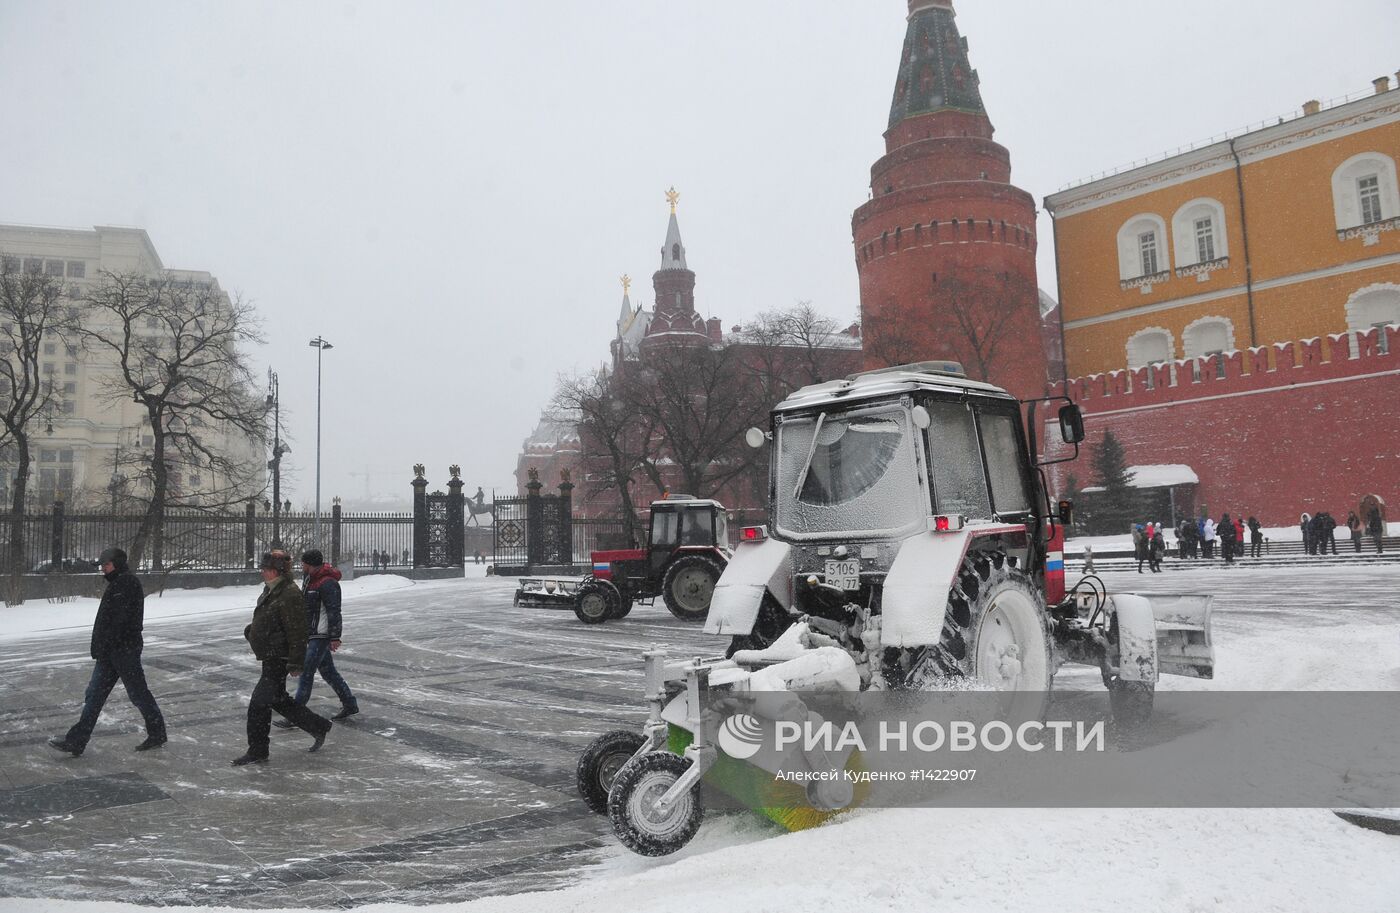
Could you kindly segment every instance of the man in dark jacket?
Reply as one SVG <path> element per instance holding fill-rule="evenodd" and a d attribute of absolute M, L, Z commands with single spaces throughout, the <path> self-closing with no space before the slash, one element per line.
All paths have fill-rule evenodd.
<path fill-rule="evenodd" d="M 1235 556 L 1235 543 L 1237 531 L 1228 514 L 1223 514 L 1218 528 L 1221 544 L 1221 550 L 1227 564 L 1232 564 Z"/>
<path fill-rule="evenodd" d="M 231 763 L 235 766 L 266 762 L 269 756 L 271 714 L 274 710 L 314 737 L 311 752 L 318 751 L 332 726 L 330 721 L 297 704 L 286 691 L 285 680 L 289 672 L 300 672 L 306 652 L 306 618 L 302 596 L 291 576 L 291 556 L 281 549 L 263 554 L 260 567 L 265 587 L 257 602 L 252 620 L 244 632 L 256 657 L 263 662 L 261 675 L 250 698 L 247 717 L 248 751 Z"/>
<path fill-rule="evenodd" d="M 311 549 L 302 554 L 303 587 L 308 637 L 305 657 L 295 698 L 296 704 L 307 705 L 318 670 L 340 700 L 342 709 L 331 720 L 342 720 L 360 712 L 355 696 L 334 665 L 332 654 L 340 648 L 342 629 L 340 571 L 332 565 L 325 563 L 321 550 Z M 292 728 L 290 723 L 280 720 L 273 723 L 281 728 Z"/>
<path fill-rule="evenodd" d="M 107 698 L 118 680 L 122 682 L 130 699 L 143 716 L 148 737 L 135 748 L 140 752 L 166 744 L 167 734 L 164 719 L 145 679 L 140 657 L 143 646 L 144 593 L 141 583 L 129 571 L 127 554 L 119 548 L 108 548 L 98 559 L 101 571 L 108 582 L 100 601 L 92 631 L 90 654 L 95 664 L 86 692 L 81 718 L 62 739 L 49 739 L 49 745 L 78 757 L 83 753 Z"/>

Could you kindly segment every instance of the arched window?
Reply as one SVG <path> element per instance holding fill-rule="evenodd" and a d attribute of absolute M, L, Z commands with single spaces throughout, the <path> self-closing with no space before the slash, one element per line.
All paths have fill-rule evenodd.
<path fill-rule="evenodd" d="M 1333 197 L 1337 231 L 1343 231 L 1400 217 L 1400 191 L 1397 187 L 1397 173 L 1395 161 L 1389 156 L 1376 152 L 1368 152 L 1352 157 L 1337 168 L 1332 177 Z"/>
<path fill-rule="evenodd" d="M 1350 332 L 1366 332 L 1372 329 L 1400 323 L 1400 285 L 1392 283 L 1382 283 L 1369 286 L 1359 290 L 1350 297 L 1346 304 L 1346 313 L 1348 328 Z M 1388 354 L 1388 338 L 1384 332 L 1378 334 L 1379 351 L 1383 354 Z"/>
<path fill-rule="evenodd" d="M 672 260 L 678 262 L 681 260 L 681 247 L 678 242 L 673 244 L 672 249 Z"/>
<path fill-rule="evenodd" d="M 1167 236 L 1165 222 L 1156 214 L 1140 214 L 1127 222 L 1119 229 L 1118 240 L 1120 268 L 1120 279 L 1126 281 L 1156 275 L 1170 269 L 1169 256 L 1165 246 Z"/>
<path fill-rule="evenodd" d="M 1131 370 L 1172 360 L 1174 356 L 1174 341 L 1171 332 L 1161 327 L 1147 327 L 1137 332 L 1130 337 L 1126 345 L 1128 365 Z"/>
<path fill-rule="evenodd" d="M 1233 351 L 1235 347 L 1233 324 L 1228 318 L 1216 316 L 1202 317 L 1188 325 L 1183 332 L 1183 346 L 1186 358 L 1196 360 L 1193 364 L 1193 375 L 1198 381 L 1200 377 L 1200 359 Z M 1224 360 L 1218 359 L 1216 363 L 1216 376 L 1222 379 L 1225 375 Z"/>
<path fill-rule="evenodd" d="M 1194 265 L 1220 260 L 1228 256 L 1228 249 L 1224 206 L 1215 199 L 1201 198 L 1190 202 L 1181 207 L 1173 217 L 1173 233 L 1175 256 L 1178 269 Z"/>

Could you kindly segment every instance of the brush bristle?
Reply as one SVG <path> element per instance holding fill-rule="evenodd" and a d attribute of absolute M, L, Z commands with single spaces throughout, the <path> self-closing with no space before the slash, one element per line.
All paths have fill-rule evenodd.
<path fill-rule="evenodd" d="M 776 779 L 769 772 L 721 754 L 703 780 L 709 785 L 723 792 L 741 804 L 789 831 L 803 830 L 821 825 L 842 812 L 813 808 L 808 801 L 805 788 L 794 782 Z M 682 756 L 693 740 L 691 732 L 672 725 L 668 733 L 668 750 Z M 859 752 L 852 752 L 845 769 L 852 772 L 864 770 Z M 857 786 L 854 807 L 859 805 L 869 788 Z"/>

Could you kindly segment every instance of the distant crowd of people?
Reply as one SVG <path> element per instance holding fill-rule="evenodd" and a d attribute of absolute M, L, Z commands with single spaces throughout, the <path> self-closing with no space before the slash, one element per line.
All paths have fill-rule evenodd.
<path fill-rule="evenodd" d="M 1218 521 L 1206 516 L 1195 520 L 1183 519 L 1170 530 L 1175 536 L 1175 548 L 1179 559 L 1214 559 L 1221 556 L 1227 564 L 1246 554 L 1246 542 L 1250 557 L 1261 557 L 1265 540 L 1262 523 L 1254 515 L 1244 519 L 1224 512 Z M 1158 522 L 1134 523 L 1131 532 L 1138 572 L 1142 573 L 1145 564 L 1150 572 L 1160 572 L 1162 558 L 1167 554 L 1166 524 Z M 1338 554 L 1335 529 L 1340 525 L 1328 511 L 1321 511 L 1314 514 L 1302 513 L 1300 527 L 1305 553 L 1314 555 Z M 1345 523 L 1355 552 L 1361 552 L 1363 539 L 1370 537 L 1378 554 L 1384 552 L 1385 523 L 1378 506 L 1372 505 L 1368 511 L 1363 503 L 1364 518 L 1349 510 Z"/>
<path fill-rule="evenodd" d="M 369 553 L 368 560 L 372 570 L 386 569 L 395 564 L 406 566 L 410 564 L 411 554 L 410 549 L 404 548 L 400 557 L 386 550 L 374 549 Z M 367 558 L 365 551 L 361 550 L 356 554 L 356 565 L 365 565 Z"/>

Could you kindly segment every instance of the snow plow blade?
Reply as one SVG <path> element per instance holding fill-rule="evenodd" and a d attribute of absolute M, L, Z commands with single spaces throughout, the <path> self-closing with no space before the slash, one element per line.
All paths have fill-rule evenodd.
<path fill-rule="evenodd" d="M 1207 679 L 1213 678 L 1214 660 L 1210 621 L 1213 596 L 1193 594 L 1143 594 L 1150 603 L 1156 625 L 1158 672 Z"/>
<path fill-rule="evenodd" d="M 514 604 L 518 606 L 537 606 L 561 608 L 571 608 L 582 579 L 564 578 L 521 578 L 514 597 Z"/>

